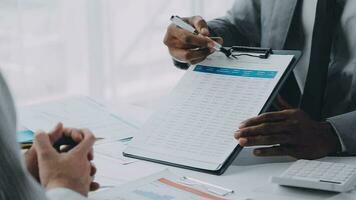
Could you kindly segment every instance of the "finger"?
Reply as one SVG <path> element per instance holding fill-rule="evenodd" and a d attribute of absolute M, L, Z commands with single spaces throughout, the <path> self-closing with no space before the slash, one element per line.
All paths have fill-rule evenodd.
<path fill-rule="evenodd" d="M 285 120 L 289 117 L 289 110 L 283 110 L 285 111 L 272 112 L 264 113 L 256 117 L 254 117 L 245 121 L 241 123 L 239 127 L 240 129 L 243 128 L 260 124 L 270 122 L 274 122 L 278 121 Z"/>
<path fill-rule="evenodd" d="M 74 141 L 74 142 L 79 143 L 81 142 L 83 138 L 83 134 L 81 130 L 73 128 L 64 128 L 63 131 L 63 136 L 70 138 Z"/>
<path fill-rule="evenodd" d="M 255 149 L 254 151 L 254 155 L 259 156 L 285 156 L 290 154 L 290 149 L 289 151 L 288 147 L 280 146 L 273 146 L 275 147 L 259 148 Z"/>
<path fill-rule="evenodd" d="M 92 149 L 95 142 L 95 136 L 87 129 L 82 129 L 83 137 L 82 141 L 73 149 L 73 152 L 77 152 L 81 154 L 84 153 L 84 154 L 88 154 Z"/>
<path fill-rule="evenodd" d="M 170 48 L 187 49 L 185 50 L 197 48 L 197 46 L 189 44 L 184 43 L 178 39 L 177 38 L 173 38 L 164 42 L 166 45 L 167 46 Z"/>
<path fill-rule="evenodd" d="M 297 125 L 297 121 L 283 121 L 281 122 L 263 123 L 258 125 L 252 126 L 247 127 L 239 129 L 235 134 L 235 138 L 238 139 L 241 137 L 248 137 L 260 135 L 270 135 L 280 133 L 293 133 Z"/>
<path fill-rule="evenodd" d="M 187 61 L 187 62 L 191 62 L 198 59 L 204 59 L 210 54 L 210 50 L 206 48 L 202 49 L 196 50 L 175 49 L 170 49 L 171 54 L 176 58 L 180 60 Z"/>
<path fill-rule="evenodd" d="M 91 165 L 90 176 L 94 176 L 96 174 L 97 170 L 97 169 L 94 163 L 91 162 Z"/>
<path fill-rule="evenodd" d="M 63 136 L 63 132 L 62 134 L 63 129 L 63 125 L 62 123 L 58 123 L 52 131 L 50 131 L 49 135 L 51 143 L 53 144 Z"/>
<path fill-rule="evenodd" d="M 281 110 L 292 109 L 293 107 L 288 103 L 279 95 L 278 95 L 274 102 L 274 106 L 278 109 Z"/>
<path fill-rule="evenodd" d="M 34 146 L 37 152 L 38 158 L 39 161 L 49 158 L 55 155 L 56 155 L 56 151 L 53 147 L 51 143 L 50 139 L 48 135 L 42 131 L 38 131 L 36 135 L 34 141 Z"/>
<path fill-rule="evenodd" d="M 209 38 L 222 45 L 223 45 L 224 41 L 223 38 L 219 37 L 211 37 Z"/>
<path fill-rule="evenodd" d="M 88 155 L 88 160 L 91 161 L 94 159 L 94 150 L 92 147 Z"/>
<path fill-rule="evenodd" d="M 96 182 L 91 182 L 90 187 L 90 191 L 95 191 L 99 189 L 100 188 L 100 184 Z"/>
<path fill-rule="evenodd" d="M 209 36 L 209 32 L 208 25 L 204 19 L 200 16 L 195 16 L 188 18 L 184 18 L 184 20 L 187 20 L 189 24 L 193 25 L 194 28 L 201 34 L 205 36 Z"/>
<path fill-rule="evenodd" d="M 164 38 L 163 42 L 167 47 L 172 48 L 188 49 L 192 49 L 197 47 L 196 46 L 189 44 L 187 44 L 178 39 L 178 35 L 180 35 L 176 33 L 182 30 L 175 25 L 176 24 L 171 24 L 168 28 Z"/>
<path fill-rule="evenodd" d="M 260 136 L 242 138 L 239 140 L 239 144 L 242 146 L 246 147 L 250 146 L 267 145 L 286 144 L 292 144 L 293 142 L 291 135 L 279 134 L 278 135 Z"/>
<path fill-rule="evenodd" d="M 200 35 L 195 35 L 185 30 L 177 28 L 173 35 L 184 44 L 186 45 L 190 45 L 198 47 L 204 47 L 213 46 L 213 40 L 210 39 L 210 38 Z"/>
<path fill-rule="evenodd" d="M 206 58 L 207 57 L 202 57 L 197 59 L 196 59 L 189 62 L 190 64 L 194 65 L 199 63 L 205 60 Z"/>

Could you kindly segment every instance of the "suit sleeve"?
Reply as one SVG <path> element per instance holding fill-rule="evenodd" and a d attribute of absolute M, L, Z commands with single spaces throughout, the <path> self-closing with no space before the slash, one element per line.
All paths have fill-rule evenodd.
<path fill-rule="evenodd" d="M 333 126 L 340 140 L 340 142 L 342 146 L 343 152 L 347 153 L 349 155 L 356 155 L 356 111 L 355 111 L 348 113 L 329 118 L 327 121 Z"/>
<path fill-rule="evenodd" d="M 224 46 L 244 45 L 247 46 L 260 46 L 261 36 L 261 5 L 260 0 L 236 0 L 232 8 L 227 12 L 226 16 L 209 21 L 208 24 L 212 36 L 218 36 L 224 38 Z"/>

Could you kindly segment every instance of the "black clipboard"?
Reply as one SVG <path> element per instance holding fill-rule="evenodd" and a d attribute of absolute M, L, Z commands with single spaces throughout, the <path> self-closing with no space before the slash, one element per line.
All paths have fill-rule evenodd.
<path fill-rule="evenodd" d="M 183 165 L 178 164 L 160 160 L 153 159 L 145 157 L 139 156 L 134 155 L 123 152 L 123 156 L 127 157 L 143 160 L 160 164 L 191 170 L 210 174 L 217 175 L 222 175 L 228 168 L 236 158 L 243 148 L 241 145 L 237 145 L 230 155 L 223 164 L 218 170 L 209 170 Z M 278 55 L 293 55 L 294 57 L 282 76 L 271 94 L 259 114 L 266 112 L 271 105 L 278 94 L 284 83 L 292 72 L 302 55 L 302 51 L 292 50 L 272 50 L 268 53 Z M 258 48 L 253 48 L 260 51 L 266 49 Z M 249 53 L 251 53 L 251 48 L 249 48 Z M 258 59 L 267 59 L 265 58 L 255 58 Z"/>

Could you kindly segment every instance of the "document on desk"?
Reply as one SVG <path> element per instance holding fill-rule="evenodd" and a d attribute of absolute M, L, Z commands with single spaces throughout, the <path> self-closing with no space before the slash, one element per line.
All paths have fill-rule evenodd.
<path fill-rule="evenodd" d="M 87 128 L 93 132 L 96 137 L 110 140 L 114 140 L 132 137 L 137 130 L 136 126 L 126 121 L 117 115 L 109 111 L 103 106 L 90 98 L 80 96 L 82 97 L 75 97 L 33 105 L 23 107 L 19 109 L 20 121 L 27 129 L 34 131 L 41 130 L 48 131 L 53 129 L 58 122 L 62 122 L 65 127 L 83 128 Z"/>
<path fill-rule="evenodd" d="M 130 141 L 126 142 L 121 140 L 117 141 L 113 141 L 95 145 L 94 148 L 95 155 L 96 154 L 100 154 L 100 155 L 108 157 L 114 159 L 118 162 L 119 162 L 123 165 L 127 165 L 135 162 L 139 160 L 135 159 L 134 159 L 126 157 L 123 156 L 123 151 L 127 146 L 129 142 Z"/>
<path fill-rule="evenodd" d="M 124 152 L 126 156 L 154 161 L 206 170 L 216 171 L 220 169 L 239 143 L 233 137 L 239 125 L 243 121 L 259 114 L 294 57 L 293 55 L 272 55 L 267 59 L 262 59 L 242 56 L 237 60 L 227 58 L 220 54 L 213 54 L 200 64 L 191 67 L 173 90 L 166 100 L 141 128 L 140 134 L 132 142 Z"/>
<path fill-rule="evenodd" d="M 144 178 L 140 179 L 124 185 L 122 186 L 97 192 L 89 196 L 91 199 L 110 200 L 225 200 L 227 196 L 232 193 L 227 193 L 224 191 L 225 189 L 219 186 L 212 187 L 212 184 L 202 185 L 203 183 L 197 182 L 199 183 L 188 181 L 183 177 L 178 176 L 172 173 L 168 170 L 163 171 Z"/>

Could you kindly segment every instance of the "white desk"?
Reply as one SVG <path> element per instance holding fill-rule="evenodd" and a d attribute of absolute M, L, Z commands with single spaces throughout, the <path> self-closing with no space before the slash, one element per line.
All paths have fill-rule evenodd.
<path fill-rule="evenodd" d="M 231 189 L 235 191 L 234 195 L 229 197 L 231 199 L 292 199 L 313 199 L 317 200 L 322 199 L 356 199 L 356 191 L 342 194 L 311 190 L 283 187 L 273 184 L 269 180 L 272 175 L 277 175 L 284 171 L 290 164 L 293 159 L 284 157 L 272 158 L 260 158 L 254 157 L 251 153 L 251 149 L 244 149 L 235 161 L 222 176 L 211 175 L 157 164 L 141 161 L 127 165 L 115 164 L 115 161 L 101 156 L 96 156 L 96 163 L 98 170 L 99 181 L 103 179 L 106 183 L 113 179 L 112 185 L 117 185 L 146 176 L 164 169 L 169 168 L 172 172 L 186 176 L 192 177 L 215 184 Z M 136 122 L 143 122 L 149 115 L 149 111 L 132 107 L 132 113 L 128 113 L 129 116 L 137 116 Z M 356 158 L 352 157 L 329 157 L 321 160 L 347 163 L 356 165 Z M 122 114 L 130 111 L 130 105 L 114 109 Z M 124 108 L 124 113 L 122 108 Z"/>

